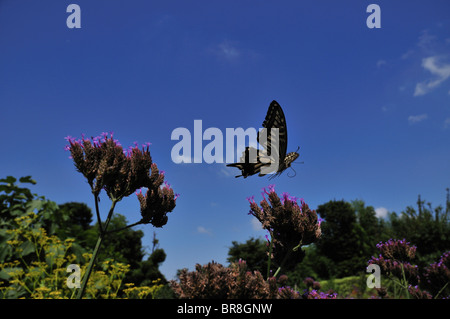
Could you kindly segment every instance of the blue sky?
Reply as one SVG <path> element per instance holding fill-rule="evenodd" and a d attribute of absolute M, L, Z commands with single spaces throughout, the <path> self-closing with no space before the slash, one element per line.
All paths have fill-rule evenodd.
<path fill-rule="evenodd" d="M 261 127 L 268 106 L 275 98 L 283 108 L 287 119 L 289 139 L 288 152 L 300 148 L 300 165 L 293 165 L 297 175 L 291 179 L 284 174 L 273 181 L 278 193 L 286 192 L 305 199 L 312 209 L 332 199 L 362 199 L 379 213 L 402 210 L 416 202 L 418 193 L 436 206 L 445 202 L 445 190 L 450 184 L 450 7 L 448 1 L 181 1 L 23 1 L 1 0 L 0 8 L 0 177 L 31 175 L 39 183 L 31 190 L 59 203 L 78 201 L 93 207 L 93 198 L 83 176 L 76 172 L 64 148 L 66 136 L 95 136 L 111 130 L 122 145 L 151 142 L 151 155 L 180 197 L 164 228 L 140 227 L 145 233 L 144 245 L 150 246 L 154 229 L 168 257 L 160 269 L 171 280 L 178 269 L 213 260 L 224 263 L 232 241 L 245 241 L 251 236 L 265 236 L 248 214 L 249 207 L 246 197 L 253 195 L 260 201 L 262 188 L 270 184 L 268 178 L 255 177 L 236 179 L 237 170 L 221 164 L 174 164 L 171 159 L 171 149 L 177 143 L 170 138 L 174 128 L 185 127 L 193 132 L 194 119 L 202 119 L 203 128 Z M 130 223 L 140 219 L 138 200 L 132 196 L 117 205 L 117 212 L 125 215 Z M 73 2 L 81 7 L 81 29 L 68 29 L 66 7 Z M 368 29 L 366 8 L 373 2 L 381 7 L 381 29 Z M 102 215 L 106 215 L 108 200 L 103 194 Z"/>

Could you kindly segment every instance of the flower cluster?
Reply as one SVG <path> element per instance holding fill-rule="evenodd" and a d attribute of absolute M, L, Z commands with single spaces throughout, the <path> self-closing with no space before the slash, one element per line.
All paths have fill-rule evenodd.
<path fill-rule="evenodd" d="M 411 284 L 416 285 L 419 281 L 419 270 L 417 265 L 413 265 L 409 262 L 415 258 L 416 247 L 411 245 L 405 239 L 401 240 L 393 240 L 391 239 L 386 242 L 377 244 L 376 247 L 381 251 L 378 257 L 372 256 L 371 260 L 369 260 L 368 264 L 375 264 L 379 265 L 383 273 L 394 276 L 402 280 L 404 278 Z"/>
<path fill-rule="evenodd" d="M 435 263 L 429 265 L 425 270 L 423 284 L 432 294 L 434 296 L 450 296 L 450 289 L 449 284 L 444 288 L 442 283 L 450 283 L 450 250 L 442 255 L 439 261 Z"/>
<path fill-rule="evenodd" d="M 411 296 L 415 299 L 432 299 L 432 295 L 426 291 L 421 290 L 418 286 L 419 285 L 414 286 L 410 285 L 408 287 L 408 291 Z"/>
<path fill-rule="evenodd" d="M 284 286 L 285 276 L 281 276 L 278 280 L 274 277 L 271 277 L 266 281 L 258 271 L 250 272 L 245 261 L 239 260 L 239 262 L 233 263 L 228 268 L 218 263 L 212 262 L 202 266 L 197 264 L 194 271 L 190 272 L 186 269 L 181 270 L 178 281 L 171 280 L 171 287 L 178 298 L 199 299 L 335 299 L 338 294 L 331 292 L 319 292 L 320 287 L 316 286 L 317 290 L 305 290 L 303 294 L 288 286 Z M 320 285 L 316 281 L 316 285 Z"/>
<path fill-rule="evenodd" d="M 141 190 L 136 194 L 140 203 L 140 207 L 142 218 L 142 222 L 145 224 L 150 223 L 156 227 L 163 227 L 167 222 L 168 218 L 166 215 L 167 212 L 171 212 L 175 207 L 177 199 L 179 195 L 174 193 L 169 184 L 165 182 L 163 187 L 162 187 L 164 175 L 159 173 L 156 164 L 152 164 L 152 174 L 150 178 L 155 181 L 151 182 L 152 187 L 148 189 L 145 195 L 143 195 Z"/>
<path fill-rule="evenodd" d="M 256 271 L 252 272 L 247 270 L 247 263 L 241 260 L 237 263 L 233 263 L 229 268 L 215 262 L 211 262 L 206 265 L 197 264 L 194 271 L 190 272 L 186 269 L 181 270 L 179 277 L 179 282 L 175 281 L 171 281 L 171 286 L 178 298 L 201 299 L 252 299 L 273 298 L 277 290 L 275 279 L 273 278 L 266 282 L 260 272 Z"/>
<path fill-rule="evenodd" d="M 318 291 L 322 288 L 319 282 L 314 280 L 312 277 L 306 277 L 303 282 L 306 286 L 306 288 L 302 296 L 303 299 L 336 299 L 338 294 L 332 291 L 324 292 Z"/>
<path fill-rule="evenodd" d="M 173 210 L 177 196 L 167 183 L 161 188 L 164 182 L 164 172 L 160 172 L 156 164 L 152 160 L 149 149 L 150 143 L 143 144 L 141 150 L 137 144 L 124 150 L 121 144 L 113 138 L 113 133 L 103 133 L 99 136 L 89 139 L 82 136 L 82 139 L 75 139 L 69 136 L 65 138 L 69 143 L 65 148 L 71 155 L 77 170 L 85 176 L 91 188 L 93 195 L 98 196 L 103 188 L 110 199 L 116 202 L 142 188 L 149 189 L 144 197 L 141 190 L 137 195 L 141 205 L 142 223 L 151 223 L 156 227 L 161 227 L 167 223 L 166 213 Z"/>
<path fill-rule="evenodd" d="M 313 289 L 311 290 L 317 290 L 321 289 L 321 287 L 320 283 L 316 281 L 312 278 L 311 277 L 307 277 L 303 282 L 306 286 L 308 290 L 311 288 Z"/>
<path fill-rule="evenodd" d="M 284 287 L 282 287 L 278 288 L 278 299 L 301 299 L 302 297 L 302 295 L 297 291 L 288 286 Z"/>
<path fill-rule="evenodd" d="M 416 250 L 416 246 L 411 246 L 409 242 L 406 242 L 406 239 L 401 240 L 397 240 L 389 239 L 386 243 L 380 242 L 376 246 L 380 251 L 383 256 L 389 259 L 405 261 L 411 261 L 415 258 Z"/>
<path fill-rule="evenodd" d="M 273 257 L 278 263 L 288 254 L 294 254 L 294 259 L 298 261 L 303 258 L 303 253 L 300 247 L 314 242 L 320 237 L 321 233 L 320 223 L 315 210 L 311 210 L 303 200 L 293 197 L 283 192 L 281 200 L 276 193 L 273 185 L 269 185 L 268 189 L 264 189 L 262 194 L 264 199 L 260 203 L 261 207 L 258 206 L 253 197 L 248 198 L 250 205 L 250 214 L 256 217 L 261 223 L 263 228 L 270 232 L 273 242 Z M 266 199 L 267 194 L 268 200 Z"/>
<path fill-rule="evenodd" d="M 70 152 L 76 168 L 81 173 L 86 177 L 93 193 L 97 196 L 103 188 L 112 200 L 122 198 L 130 195 L 137 189 L 148 186 L 150 182 L 149 172 L 152 165 L 152 159 L 150 155 L 149 148 L 150 143 L 145 144 L 141 149 L 136 145 L 124 151 L 122 146 L 117 140 L 113 139 L 113 134 L 102 133 L 101 136 L 88 139 L 83 136 L 82 139 L 77 140 L 69 136 L 65 139 L 70 143 L 64 148 Z"/>
<path fill-rule="evenodd" d="M 337 297 L 337 293 L 329 292 L 331 293 L 321 292 L 316 291 L 318 290 L 313 290 L 304 295 L 305 300 L 306 299 L 336 299 Z"/>
<path fill-rule="evenodd" d="M 308 287 L 302 294 L 288 286 L 286 287 L 282 287 L 278 289 L 278 294 L 277 298 L 280 299 L 337 299 L 337 293 L 331 291 L 325 292 L 319 291 L 321 285 L 317 282 L 313 282 L 318 285 L 318 288 L 310 290 L 311 287 Z"/>

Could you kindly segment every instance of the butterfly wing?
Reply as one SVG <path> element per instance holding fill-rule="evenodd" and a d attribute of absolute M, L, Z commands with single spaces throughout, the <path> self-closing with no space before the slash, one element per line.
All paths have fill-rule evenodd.
<path fill-rule="evenodd" d="M 274 100 L 270 105 L 264 121 L 262 125 L 263 129 L 258 134 L 257 138 L 258 142 L 263 148 L 262 152 L 260 155 L 261 160 L 265 159 L 268 164 L 266 165 L 274 164 L 277 172 L 285 159 L 287 150 L 287 127 L 284 112 L 278 102 Z M 272 128 L 278 129 L 278 141 L 272 141 Z M 259 173 L 261 177 L 270 172 Z"/>
<path fill-rule="evenodd" d="M 287 149 L 287 127 L 284 113 L 278 102 L 274 100 L 270 104 L 265 118 L 262 124 L 263 128 L 257 135 L 257 142 L 262 146 L 262 150 L 257 150 L 251 147 L 247 147 L 240 158 L 240 162 L 226 165 L 230 167 L 236 167 L 241 170 L 241 174 L 235 177 L 243 176 L 244 178 L 259 173 L 259 177 L 267 174 L 275 172 L 271 177 L 279 176 L 299 155 L 295 151 L 286 155 Z M 272 140 L 272 128 L 278 129 L 278 142 Z M 271 167 L 272 164 L 277 168 L 273 171 L 267 171 L 267 167 Z M 252 157 L 254 160 L 250 160 Z"/>
<path fill-rule="evenodd" d="M 234 176 L 237 177 L 243 176 L 245 178 L 252 175 L 256 174 L 260 172 L 261 168 L 264 164 L 260 161 L 259 156 L 259 151 L 252 147 L 246 147 L 245 151 L 243 152 L 239 162 L 226 165 L 229 167 L 235 167 L 241 170 L 241 175 Z M 255 158 L 256 153 L 256 161 L 251 161 L 250 158 Z"/>

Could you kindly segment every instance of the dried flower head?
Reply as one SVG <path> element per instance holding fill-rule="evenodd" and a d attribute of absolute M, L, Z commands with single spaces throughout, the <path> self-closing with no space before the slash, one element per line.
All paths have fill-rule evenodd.
<path fill-rule="evenodd" d="M 421 290 L 417 285 L 415 286 L 409 285 L 408 287 L 408 291 L 414 299 L 432 299 L 432 298 L 431 294 L 426 291 Z"/>
<path fill-rule="evenodd" d="M 99 136 L 88 139 L 83 136 L 77 140 L 71 137 L 65 139 L 70 143 L 64 148 L 71 152 L 71 157 L 74 162 L 76 169 L 86 177 L 94 195 L 98 196 L 103 188 L 110 199 L 116 202 L 142 188 L 146 188 L 147 192 L 144 197 L 141 190 L 137 195 L 140 202 L 142 219 L 140 223 L 150 223 L 157 227 L 161 227 L 167 223 L 167 218 L 166 214 L 174 209 L 177 197 L 170 185 L 164 182 L 164 172 L 160 172 L 156 164 L 152 160 L 149 149 L 150 143 L 145 143 L 140 149 L 137 143 L 125 151 L 119 142 L 113 138 L 113 133 L 103 133 Z"/>
<path fill-rule="evenodd" d="M 93 193 L 97 196 L 103 188 L 112 200 L 118 200 L 130 195 L 138 189 L 142 187 L 146 187 L 150 181 L 150 177 L 149 172 L 152 164 L 152 160 L 149 149 L 149 143 L 143 145 L 141 150 L 137 145 L 124 151 L 122 146 L 117 140 L 113 139 L 113 133 L 108 138 L 108 133 L 102 133 L 100 136 L 89 139 L 83 137 L 77 140 L 71 137 L 65 137 L 69 144 L 64 148 L 71 152 L 71 158 L 73 159 L 76 169 L 86 177 Z"/>
<path fill-rule="evenodd" d="M 269 231 L 272 237 L 274 250 L 273 251 L 273 257 L 279 262 L 289 253 L 298 261 L 303 258 L 303 253 L 300 247 L 314 242 L 321 236 L 321 230 L 317 215 L 315 210 L 310 210 L 307 204 L 301 199 L 291 196 L 287 193 L 283 193 L 282 198 L 277 195 L 273 185 L 269 185 L 268 189 L 264 189 L 262 194 L 264 199 L 260 203 L 261 207 L 258 206 L 252 197 L 248 198 L 250 205 L 250 214 L 256 217 L 261 223 L 263 228 Z"/>
<path fill-rule="evenodd" d="M 404 239 L 403 240 L 389 239 L 386 243 L 380 242 L 376 246 L 384 257 L 390 259 L 404 261 L 411 261 L 415 258 L 416 250 L 416 246 L 411 246 L 411 244 Z"/>
<path fill-rule="evenodd" d="M 303 295 L 303 298 L 308 299 L 336 299 L 337 297 L 337 293 L 331 291 L 327 292 L 320 292 L 316 290 L 311 290 L 313 291 L 308 292 Z"/>
<path fill-rule="evenodd" d="M 159 172 L 157 166 L 154 162 L 152 165 L 152 174 L 150 178 L 151 182 L 147 187 L 148 189 L 144 197 L 141 189 L 137 195 L 140 204 L 140 208 L 142 219 L 142 223 L 146 224 L 150 223 L 156 227 L 163 227 L 167 222 L 168 218 L 166 214 L 172 211 L 176 205 L 176 200 L 179 195 L 175 194 L 173 190 L 167 182 L 165 182 L 163 187 L 164 174 Z"/>
<path fill-rule="evenodd" d="M 441 256 L 438 262 L 433 263 L 428 266 L 425 270 L 424 275 L 424 280 L 422 280 L 422 283 L 427 290 L 429 290 L 432 295 L 439 298 L 445 297 L 450 298 L 450 279 L 450 250 Z"/>
<path fill-rule="evenodd" d="M 405 239 L 401 240 L 391 239 L 386 242 L 381 242 L 375 246 L 381 251 L 378 257 L 372 257 L 367 264 L 375 264 L 379 265 L 383 273 L 395 276 L 400 279 L 403 279 L 403 275 L 410 284 L 416 285 L 419 281 L 419 270 L 417 265 L 413 265 L 409 262 L 415 258 L 416 246 L 411 246 Z"/>
<path fill-rule="evenodd" d="M 171 281 L 171 286 L 175 293 L 179 298 L 200 299 L 246 299 L 250 298 L 255 299 L 270 298 L 273 290 L 273 282 L 266 282 L 261 274 L 257 271 L 252 272 L 248 270 L 246 262 L 241 260 L 237 263 L 233 263 L 229 268 L 215 262 L 211 262 L 203 266 L 197 264 L 194 271 L 190 272 L 186 269 L 181 270 L 179 277 L 179 282 L 175 281 Z"/>

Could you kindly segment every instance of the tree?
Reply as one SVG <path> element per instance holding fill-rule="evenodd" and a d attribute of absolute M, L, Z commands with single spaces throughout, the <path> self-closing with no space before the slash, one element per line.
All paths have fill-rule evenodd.
<path fill-rule="evenodd" d="M 142 260 L 144 256 L 144 251 L 141 240 L 144 234 L 141 230 L 134 230 L 130 228 L 123 229 L 121 228 L 127 227 L 127 219 L 122 215 L 117 213 L 111 218 L 110 225 L 112 230 L 118 229 L 122 229 L 122 230 L 115 232 L 111 234 L 107 234 L 104 246 L 98 255 L 100 260 L 111 258 L 120 262 L 126 263 L 130 265 L 131 269 L 138 267 L 138 265 Z M 94 247 L 97 240 L 96 235 L 98 227 L 97 222 L 95 225 L 90 227 L 87 244 L 90 250 Z"/>
<path fill-rule="evenodd" d="M 319 206 L 317 210 L 318 214 L 325 220 L 322 224 L 322 235 L 320 239 L 317 243 L 318 252 L 329 258 L 335 265 L 334 269 L 329 269 L 329 275 L 339 277 L 352 275 L 365 269 L 362 265 L 361 254 L 362 256 L 361 245 L 361 241 L 364 230 L 358 224 L 354 207 L 349 203 L 343 200 L 339 201 L 333 200 Z"/>
<path fill-rule="evenodd" d="M 447 189 L 447 193 L 445 209 L 440 205 L 434 209 L 431 203 L 421 199 L 421 195 L 418 195 L 417 208 L 409 206 L 398 215 L 394 212 L 389 216 L 389 220 L 394 236 L 398 239 L 405 238 L 417 246 L 417 263 L 419 267 L 424 267 L 435 260 L 444 252 L 450 250 L 450 200 L 449 189 Z"/>
<path fill-rule="evenodd" d="M 152 246 L 152 250 L 147 260 L 139 262 L 135 268 L 131 272 L 127 274 L 125 281 L 128 282 L 132 282 L 138 285 L 151 285 L 153 281 L 158 280 L 162 284 L 167 284 L 167 281 L 163 274 L 160 272 L 159 267 L 166 259 L 166 254 L 163 249 L 159 249 L 159 241 L 156 237 L 156 233 L 154 231 L 153 235 Z"/>
<path fill-rule="evenodd" d="M 87 240 L 91 228 L 92 218 L 93 216 L 90 208 L 85 203 L 73 202 L 69 202 L 60 205 L 54 213 L 54 219 L 45 223 L 45 229 L 50 233 L 55 233 L 58 237 L 63 239 L 70 238 L 76 238 L 76 244 L 80 246 L 86 246 Z"/>
<path fill-rule="evenodd" d="M 236 241 L 232 241 L 232 246 L 229 248 L 227 261 L 231 264 L 232 263 L 237 262 L 241 259 L 246 261 L 248 269 L 254 271 L 256 270 L 262 273 L 266 273 L 267 269 L 268 252 L 267 241 L 257 238 L 252 237 L 244 243 L 239 243 Z"/>
<path fill-rule="evenodd" d="M 372 206 L 365 206 L 364 200 L 355 200 L 351 202 L 352 207 L 355 208 L 357 225 L 356 228 L 359 233 L 360 242 L 359 248 L 362 257 L 369 258 L 372 254 L 376 252 L 376 244 L 382 240 L 386 240 L 390 237 L 385 233 L 385 227 L 383 221 L 377 218 L 375 210 Z"/>
<path fill-rule="evenodd" d="M 145 286 L 152 285 L 152 282 L 160 278 L 160 284 L 166 284 L 167 281 L 163 274 L 160 272 L 159 267 L 166 259 L 166 254 L 163 249 L 158 248 L 153 251 L 150 255 L 147 260 L 139 262 L 136 268 L 131 270 L 126 277 L 125 282 L 132 282 L 137 285 L 141 285 Z"/>

